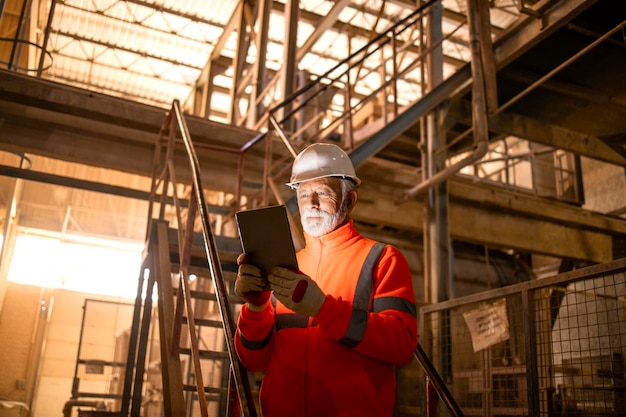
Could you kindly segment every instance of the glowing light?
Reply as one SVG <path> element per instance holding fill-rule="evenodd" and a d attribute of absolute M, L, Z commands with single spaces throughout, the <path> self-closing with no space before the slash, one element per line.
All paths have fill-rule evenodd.
<path fill-rule="evenodd" d="M 142 246 L 111 241 L 91 239 L 87 244 L 84 239 L 60 240 L 56 238 L 37 235 L 22 234 L 17 237 L 8 275 L 8 281 L 50 288 L 59 288 L 88 293 L 127 298 L 136 298 L 138 275 L 140 271 L 142 251 Z"/>

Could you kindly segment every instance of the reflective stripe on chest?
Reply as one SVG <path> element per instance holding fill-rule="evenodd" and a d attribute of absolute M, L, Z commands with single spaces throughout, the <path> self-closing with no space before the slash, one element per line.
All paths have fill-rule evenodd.
<path fill-rule="evenodd" d="M 352 311 L 352 315 L 346 335 L 340 341 L 352 347 L 356 346 L 362 339 L 367 323 L 367 314 L 370 309 L 370 305 L 373 287 L 373 271 L 386 245 L 386 244 L 379 242 L 372 246 L 361 268 L 354 295 Z M 276 314 L 275 321 L 275 330 L 279 330 L 289 328 L 305 328 L 309 326 L 309 321 L 307 317 L 292 313 Z M 272 296 L 272 303 L 276 312 L 276 298 Z M 312 323 L 313 327 L 317 324 Z"/>

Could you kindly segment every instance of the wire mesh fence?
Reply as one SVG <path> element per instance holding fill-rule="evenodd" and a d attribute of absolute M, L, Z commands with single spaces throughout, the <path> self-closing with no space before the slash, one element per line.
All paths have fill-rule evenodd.
<path fill-rule="evenodd" d="M 626 334 L 626 258 L 607 264 L 594 266 L 550 277 L 531 281 L 420 308 L 420 342 L 465 414 L 469 416 L 523 416 L 570 417 L 626 416 L 626 383 L 625 374 Z M 443 408 L 438 415 L 445 415 Z"/>

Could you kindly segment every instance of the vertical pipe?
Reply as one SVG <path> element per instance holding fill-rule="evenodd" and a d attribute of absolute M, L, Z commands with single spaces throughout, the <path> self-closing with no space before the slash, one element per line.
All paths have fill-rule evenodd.
<path fill-rule="evenodd" d="M 243 151 L 239 153 L 238 163 L 237 176 L 237 185 L 235 201 L 236 201 L 236 207 L 237 209 L 241 208 L 243 204 L 242 200 L 243 186 L 243 179 L 244 167 L 245 153 Z"/>
<path fill-rule="evenodd" d="M 525 321 L 523 319 L 523 327 L 526 344 L 525 348 L 526 356 L 526 364 L 527 374 L 526 372 L 528 403 L 528 416 L 540 416 L 538 377 L 537 340 L 536 328 L 535 321 L 536 317 L 535 304 L 530 290 L 524 290 L 521 295 L 522 299 L 522 311 L 526 313 Z"/>
<path fill-rule="evenodd" d="M 132 385 L 136 355 L 137 342 L 141 325 L 141 316 L 142 294 L 145 281 L 145 274 L 146 268 L 142 266 L 138 280 L 138 285 L 134 307 L 132 320 L 131 331 L 129 338 L 127 357 L 123 387 L 123 391 L 121 403 L 120 416 L 124 417 L 128 416 L 132 392 Z"/>
<path fill-rule="evenodd" d="M 296 60 L 297 46 L 297 31 L 299 11 L 299 4 L 298 0 L 287 0 L 285 7 L 285 43 L 282 66 L 280 71 L 282 80 L 282 98 L 285 99 L 292 96 L 295 90 L 297 64 Z M 283 120 L 286 115 L 290 114 L 293 107 L 293 99 L 279 109 L 279 113 L 276 118 L 278 120 Z M 292 117 L 289 121 L 285 121 L 283 128 L 287 131 L 291 131 L 295 129 L 289 124 L 294 122 Z"/>
<path fill-rule="evenodd" d="M 25 13 L 26 7 L 28 0 L 23 0 L 17 27 L 16 30 L 13 44 L 11 48 L 10 59 L 9 57 L 8 68 L 9 70 L 13 69 L 17 69 L 18 65 L 13 66 L 13 62 L 15 58 L 17 46 L 20 40 L 20 35 L 22 26 L 25 19 Z"/>
<path fill-rule="evenodd" d="M 447 187 L 444 182 L 437 187 L 430 188 L 425 202 L 426 218 L 429 239 L 428 243 L 430 259 L 430 267 L 427 278 L 431 284 L 430 287 L 429 302 L 436 302 L 448 299 L 447 288 L 449 274 L 447 258 L 449 254 L 448 221 L 448 202 Z M 426 118 L 426 177 L 430 178 L 445 167 L 446 162 L 445 155 L 437 152 L 445 143 L 445 138 L 441 129 L 440 116 L 442 109 L 436 109 Z M 431 90 L 443 81 L 443 54 L 441 46 L 435 48 L 428 58 L 428 66 L 427 70 L 430 75 L 428 89 Z M 429 16 L 430 24 L 428 25 L 430 32 L 427 40 L 438 45 L 443 36 L 442 27 L 442 6 L 439 2 L 431 8 Z"/>
<path fill-rule="evenodd" d="M 29 402 L 30 414 L 34 417 L 36 405 L 35 397 L 39 388 L 43 367 L 44 358 L 47 344 L 47 339 L 49 332 L 54 303 L 54 296 L 49 296 L 47 304 L 43 299 L 42 301 L 40 314 L 45 317 L 43 333 L 41 337 L 41 343 L 38 362 L 34 378 L 34 382 Z M 82 341 L 82 335 L 80 340 Z M 81 332 L 82 334 L 82 327 Z"/>
<path fill-rule="evenodd" d="M 267 83 L 267 73 L 266 62 L 267 48 L 269 40 L 269 24 L 271 12 L 272 0 L 258 0 L 258 6 L 260 9 L 260 14 L 257 47 L 257 58 L 254 64 L 255 78 L 253 81 L 253 86 L 252 93 L 250 97 L 249 108 L 250 113 L 247 120 L 247 124 L 248 128 L 253 128 L 259 120 L 259 115 L 264 114 L 264 108 L 263 101 L 259 100 Z"/>
<path fill-rule="evenodd" d="M 381 109 L 381 117 L 385 124 L 389 122 L 390 119 L 388 114 L 387 99 L 387 85 L 386 87 L 387 79 L 387 74 L 385 62 L 384 50 L 382 47 L 380 51 L 381 59 L 381 67 L 380 71 L 381 83 L 383 87 L 381 91 L 382 95 L 379 100 L 372 100 L 375 106 L 377 102 L 380 103 Z M 373 111 L 375 112 L 375 107 Z"/>
<path fill-rule="evenodd" d="M 425 244 L 425 252 L 429 257 L 425 271 L 425 278 L 429 283 L 428 302 L 436 303 L 450 298 L 451 278 L 450 243 L 448 223 L 449 196 L 446 182 L 442 182 L 428 190 L 424 203 L 424 227 L 427 237 Z M 432 51 L 427 57 L 427 70 L 429 75 L 427 87 L 430 92 L 443 82 L 443 51 L 441 45 L 443 34 L 442 24 L 443 18 L 443 4 L 439 1 L 430 8 L 427 43 L 432 46 Z M 446 154 L 438 152 L 445 144 L 445 133 L 442 129 L 443 107 L 436 107 L 426 118 L 426 155 L 425 174 L 428 180 L 446 168 Z M 434 329 L 433 336 L 434 355 L 433 359 L 440 369 L 444 379 L 449 379 L 451 370 L 449 329 L 447 313 L 443 312 L 438 323 L 438 328 Z"/>
<path fill-rule="evenodd" d="M 137 360 L 132 363 L 127 363 L 127 367 L 135 367 L 135 371 L 130 412 L 130 417 L 139 417 L 142 409 L 143 385 L 143 381 L 144 377 L 150 325 L 152 316 L 152 303 L 153 291 L 155 283 L 155 276 L 157 272 L 153 269 L 144 269 L 142 272 L 148 271 L 148 277 L 146 289 L 145 300 L 143 304 L 143 314 L 138 331 L 138 337 Z M 150 257 L 153 258 L 156 251 L 152 248 Z M 156 235 L 156 227 L 151 231 L 152 235 Z M 154 259 L 150 259 L 152 268 L 154 264 Z M 121 414 L 121 416 L 125 417 L 129 414 Z M 130 369 L 131 376 L 134 370 Z M 142 297 L 140 292 L 137 297 Z M 156 226 L 155 222 L 152 226 Z"/>
<path fill-rule="evenodd" d="M 19 62 L 22 54 L 22 50 L 24 47 L 25 42 L 19 42 L 17 46 L 17 53 L 15 58 L 16 62 L 15 68 L 18 69 L 19 67 Z M 28 0 L 26 9 L 24 12 L 24 19 L 27 20 L 31 13 L 32 0 Z M 21 30 L 20 39 L 27 40 L 26 32 L 28 24 L 24 24 Z"/>
<path fill-rule="evenodd" d="M 429 235 L 427 216 L 428 212 L 425 204 L 424 206 L 423 234 L 422 241 L 424 252 L 424 287 L 425 301 L 429 300 L 431 282 L 428 278 L 426 271 L 429 271 L 430 267 Z M 427 154 L 427 130 L 426 117 L 420 117 L 420 141 L 418 145 L 418 149 L 420 153 L 421 168 L 421 182 L 427 181 L 427 174 L 428 170 L 427 165 L 428 161 Z M 427 15 L 424 13 L 419 16 L 418 30 L 419 28 L 419 41 L 418 50 L 419 56 L 423 56 L 425 38 L 424 29 L 426 25 L 424 21 Z M 420 88 L 422 96 L 427 91 L 426 70 L 426 59 L 421 59 L 419 64 L 420 70 Z M 422 0 L 419 0 L 418 7 L 421 7 Z"/>
<path fill-rule="evenodd" d="M 471 66 L 473 79 L 472 94 L 472 118 L 474 138 L 475 143 L 488 140 L 487 105 L 486 106 L 485 81 L 481 51 L 480 22 L 480 15 L 474 0 L 467 0 L 469 33 L 470 37 Z"/>
<path fill-rule="evenodd" d="M 351 104 L 352 98 L 352 85 L 350 79 L 350 75 L 349 70 L 346 74 L 346 85 L 344 91 L 344 110 L 348 115 L 344 124 L 344 145 L 347 145 L 347 148 L 351 150 L 354 149 L 353 117 L 353 113 Z"/>
<path fill-rule="evenodd" d="M 396 118 L 398 115 L 398 105 L 397 96 L 398 98 L 397 81 L 398 74 L 397 67 L 397 42 L 396 33 L 394 29 L 391 34 L 392 60 L 392 80 L 393 102 L 393 118 Z M 386 107 L 387 103 L 385 98 L 384 106 Z M 384 66 L 384 60 L 382 64 Z"/>
<path fill-rule="evenodd" d="M 243 70 L 245 63 L 249 42 L 246 36 L 247 32 L 246 28 L 247 22 L 245 16 L 246 8 L 250 6 L 243 0 L 237 10 L 239 14 L 238 18 L 239 24 L 239 29 L 237 32 L 237 49 L 233 61 L 233 73 L 230 108 L 228 120 L 230 124 L 239 125 L 239 113 L 238 105 L 240 86 Z"/>

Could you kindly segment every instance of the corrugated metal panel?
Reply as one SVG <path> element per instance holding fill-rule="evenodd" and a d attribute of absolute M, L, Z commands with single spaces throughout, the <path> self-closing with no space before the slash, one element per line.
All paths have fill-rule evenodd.
<path fill-rule="evenodd" d="M 224 29 L 238 5 L 237 1 L 199 0 L 181 2 L 174 0 L 148 1 L 128 1 L 112 0 L 95 2 L 88 0 L 69 0 L 57 4 L 49 45 L 53 58 L 52 68 L 43 75 L 52 79 L 165 107 L 175 98 L 185 102 Z M 347 50 L 356 50 L 368 40 L 348 31 L 349 26 L 374 35 L 412 11 L 414 6 L 397 1 L 375 1 L 355 0 L 342 10 L 338 21 L 344 24 L 345 31 L 330 30 L 319 39 L 299 67 L 315 74 L 321 74 L 345 57 Z M 283 52 L 282 44 L 286 36 L 283 16 L 275 11 L 271 17 L 269 37 L 271 42 L 267 56 L 269 66 L 275 70 L 279 68 Z M 444 18 L 444 35 L 457 30 L 453 39 L 444 43 L 444 53 L 459 61 L 468 61 L 467 32 L 463 27 L 457 31 L 460 22 Z M 491 10 L 493 24 L 497 29 L 509 26 L 519 14 L 515 0 L 497 0 Z M 334 7 L 334 2 L 321 0 L 300 1 L 301 10 L 323 17 Z M 314 30 L 314 25 L 302 19 L 299 25 L 298 44 L 302 45 Z M 465 14 L 465 1 L 443 0 L 445 9 L 461 14 Z M 233 58 L 236 47 L 236 31 L 230 36 L 222 55 Z M 373 86 L 366 85 L 364 90 L 371 90 Z M 254 62 L 252 53 L 247 62 Z M 348 35 L 352 39 L 348 48 Z"/>
<path fill-rule="evenodd" d="M 236 2 L 208 1 L 178 2 L 174 1 L 147 2 L 117 1 L 95 2 L 84 0 L 72 0 L 57 4 L 48 47 L 53 55 L 53 65 L 45 76 L 51 79 L 126 97 L 151 104 L 166 106 L 174 99 L 185 100 L 198 77 L 235 6 Z"/>

